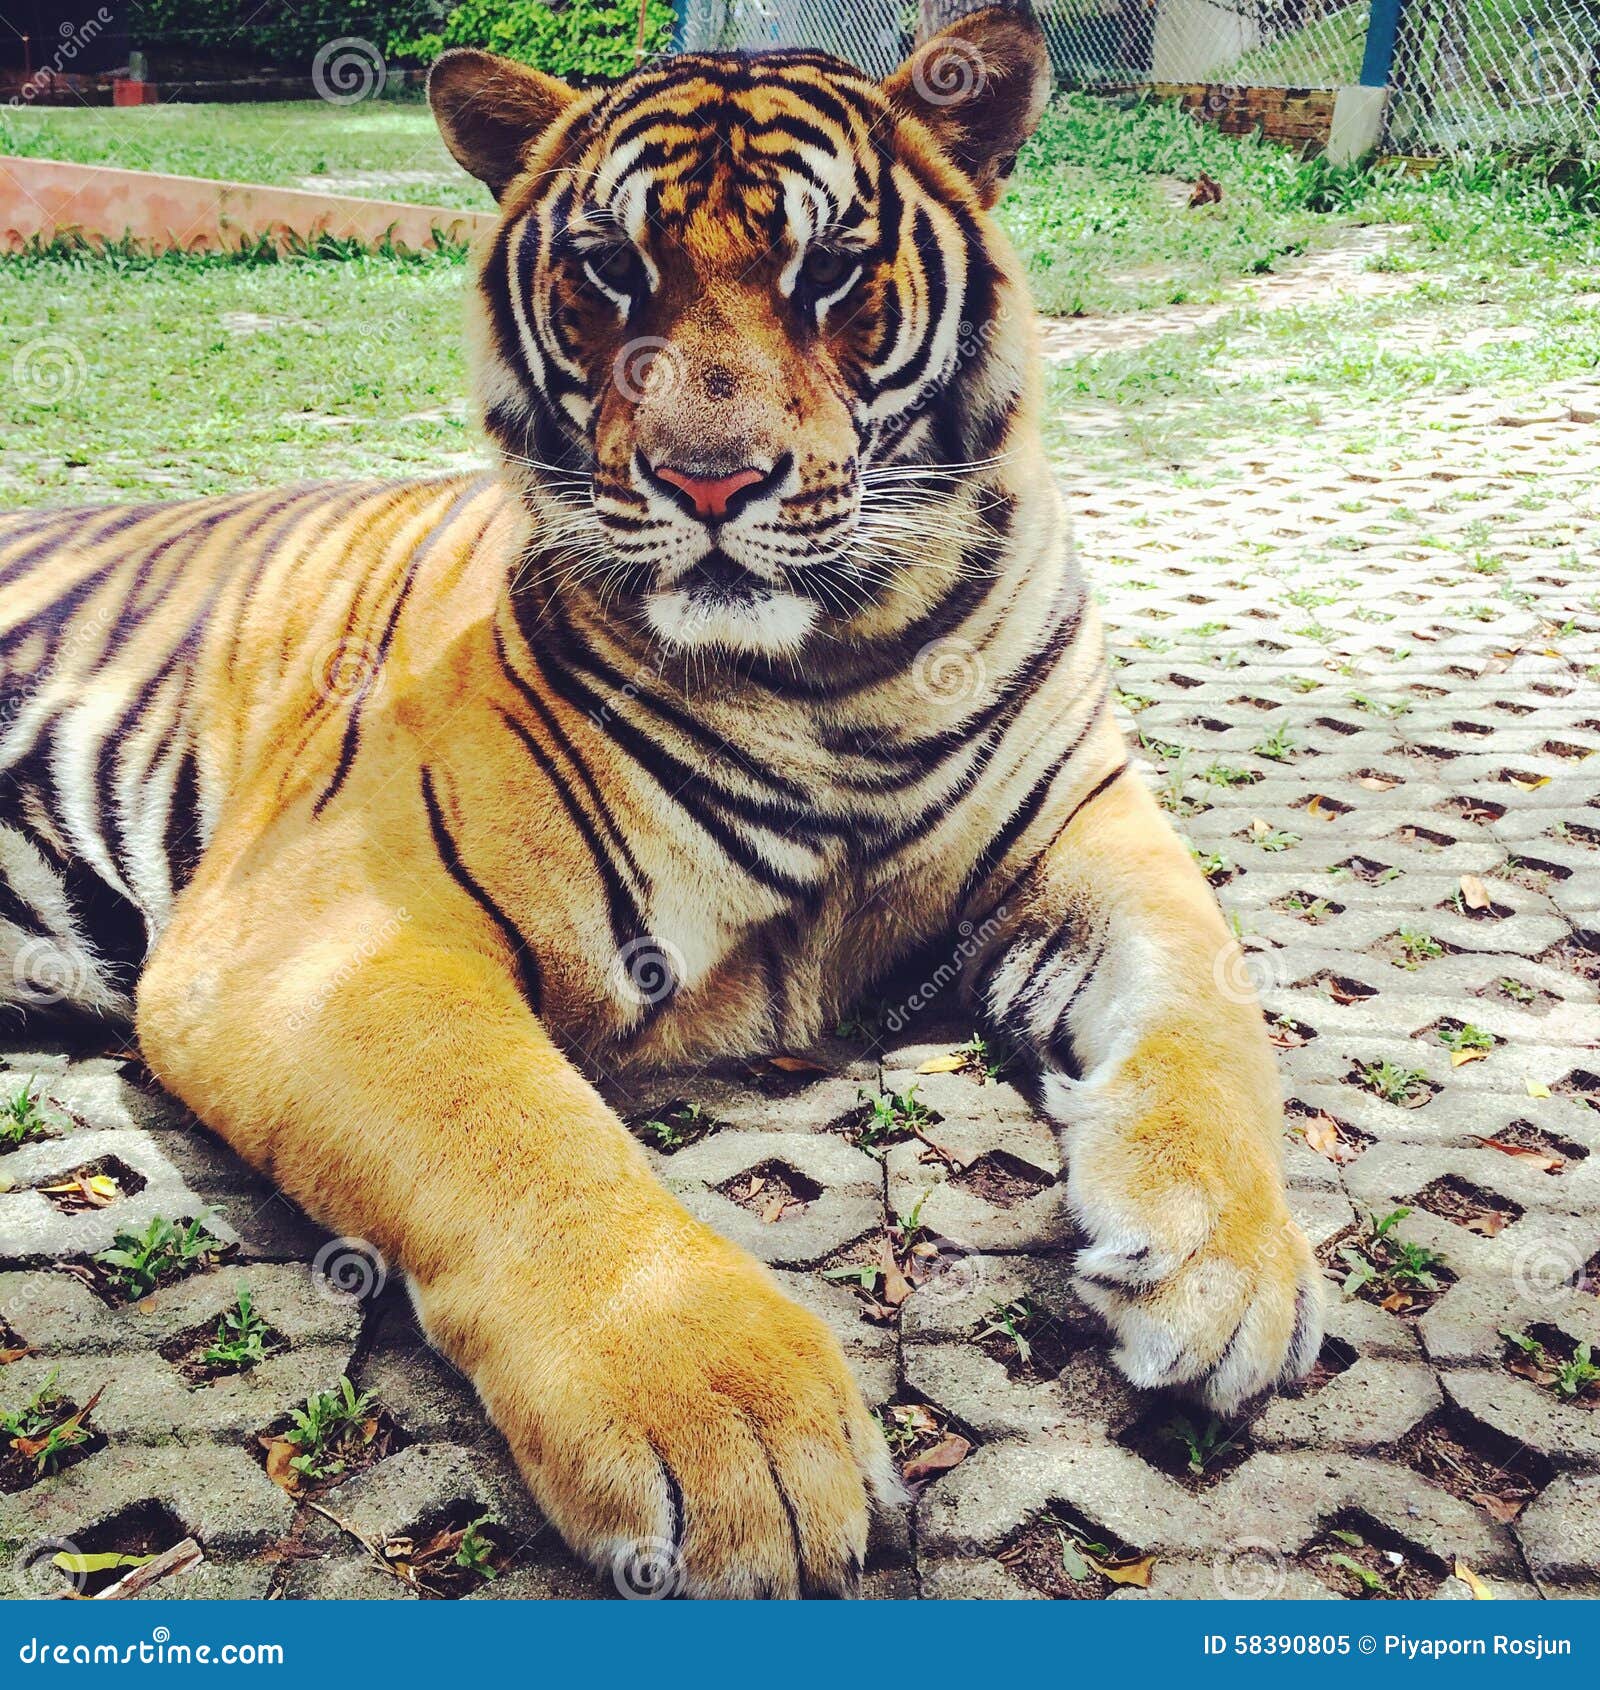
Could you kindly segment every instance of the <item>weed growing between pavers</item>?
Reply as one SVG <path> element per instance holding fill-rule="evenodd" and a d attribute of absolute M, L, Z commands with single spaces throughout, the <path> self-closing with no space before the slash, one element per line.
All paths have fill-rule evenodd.
<path fill-rule="evenodd" d="M 6 1090 L 0 1097 L 0 1155 L 19 1149 L 25 1144 L 59 1136 L 57 1129 L 65 1123 L 42 1102 L 36 1080 L 31 1079 L 15 1090 Z"/>
<path fill-rule="evenodd" d="M 287 1340 L 261 1318 L 248 1286 L 240 1285 L 234 1304 L 215 1321 L 193 1327 L 165 1342 L 158 1352 L 174 1365 L 190 1389 L 198 1389 L 222 1379 L 247 1372 L 287 1348 Z"/>
<path fill-rule="evenodd" d="M 373 1465 L 406 1444 L 404 1432 L 387 1408 L 371 1392 L 358 1392 L 345 1375 L 334 1389 L 310 1393 L 303 1405 L 293 1407 L 278 1421 L 254 1436 L 269 1478 L 291 1494 L 315 1494 Z"/>
<path fill-rule="evenodd" d="M 1369 1216 L 1365 1225 L 1348 1228 L 1325 1243 L 1318 1252 L 1319 1259 L 1342 1280 L 1342 1295 L 1372 1302 L 1392 1313 L 1414 1319 L 1432 1305 L 1457 1278 L 1442 1256 L 1432 1248 L 1398 1237 L 1395 1229 L 1411 1214 L 1410 1208 L 1400 1207 L 1383 1216 Z"/>
<path fill-rule="evenodd" d="M 0 1411 L 0 1492 L 21 1491 L 87 1458 L 105 1443 L 102 1435 L 91 1426 L 90 1418 L 101 1393 L 97 1392 L 81 1408 L 54 1389 L 57 1375 L 53 1372 L 30 1398 Z"/>
<path fill-rule="evenodd" d="M 1541 1456 L 1462 1411 L 1440 1410 L 1414 1427 L 1387 1454 L 1461 1500 L 1473 1503 L 1503 1525 L 1515 1519 L 1554 1476 L 1554 1468 Z"/>
<path fill-rule="evenodd" d="M 956 1421 L 948 1411 L 921 1398 L 904 1393 L 872 1412 L 904 1482 L 915 1496 L 956 1465 L 981 1442 L 969 1427 Z"/>
<path fill-rule="evenodd" d="M 627 1123 L 631 1131 L 645 1144 L 663 1154 L 673 1154 L 718 1132 L 725 1125 L 707 1113 L 701 1105 L 688 1100 L 674 1099 L 655 1111 L 631 1118 Z"/>
<path fill-rule="evenodd" d="M 1071 1327 L 1041 1302 L 1029 1295 L 991 1303 L 973 1334 L 973 1340 L 983 1352 L 1002 1364 L 1012 1379 L 1022 1381 L 1055 1380 L 1085 1343 Z"/>
<path fill-rule="evenodd" d="M 378 1553 L 391 1573 L 425 1599 L 458 1599 L 499 1578 L 512 1560 L 498 1522 L 477 1503 L 461 1501 L 431 1512 L 406 1530 L 383 1540 Z"/>
<path fill-rule="evenodd" d="M 1114 1440 L 1189 1490 L 1206 1491 L 1247 1460 L 1254 1450 L 1248 1420 L 1226 1420 L 1173 1397 L 1158 1399 Z"/>
<path fill-rule="evenodd" d="M 1299 1554 L 1299 1562 L 1331 1590 L 1347 1598 L 1387 1600 L 1430 1597 L 1438 1590 L 1446 1571 L 1443 1563 L 1360 1510 L 1348 1510 L 1331 1519 L 1320 1536 Z"/>
<path fill-rule="evenodd" d="M 917 1097 L 917 1086 L 913 1084 L 899 1092 L 870 1092 L 858 1090 L 858 1106 L 838 1127 L 856 1147 L 880 1159 L 887 1147 L 914 1138 L 924 1138 L 927 1129 L 937 1124 L 941 1117 Z"/>
<path fill-rule="evenodd" d="M 83 1279 L 112 1307 L 141 1300 L 162 1286 L 212 1268 L 233 1249 L 205 1228 L 203 1216 L 174 1220 L 159 1216 L 152 1218 L 143 1229 L 118 1232 L 111 1248 L 96 1254 L 89 1262 L 63 1262 L 62 1269 Z"/>
<path fill-rule="evenodd" d="M 1600 1358 L 1590 1343 L 1578 1341 L 1560 1329 L 1546 1323 L 1537 1323 L 1525 1329 L 1505 1329 L 1502 1333 L 1505 1369 L 1540 1386 L 1561 1402 L 1593 1411 L 1600 1407 Z"/>

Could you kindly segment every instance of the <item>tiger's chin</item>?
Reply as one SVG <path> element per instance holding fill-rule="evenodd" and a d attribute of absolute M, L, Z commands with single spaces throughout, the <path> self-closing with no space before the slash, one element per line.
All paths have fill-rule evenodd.
<path fill-rule="evenodd" d="M 752 583 L 734 588 L 717 585 L 680 586 L 655 591 L 646 598 L 644 608 L 649 627 L 665 644 L 679 649 L 722 650 L 733 653 L 792 654 L 799 650 L 815 626 L 819 607 L 812 601 L 780 588 Z"/>

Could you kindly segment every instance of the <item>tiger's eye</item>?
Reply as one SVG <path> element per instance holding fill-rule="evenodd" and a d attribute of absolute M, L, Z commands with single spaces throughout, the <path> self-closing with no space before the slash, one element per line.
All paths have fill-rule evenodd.
<path fill-rule="evenodd" d="M 625 246 L 615 246 L 595 255 L 589 260 L 596 274 L 604 281 L 620 288 L 630 287 L 636 278 L 638 261 L 633 248 Z"/>
<path fill-rule="evenodd" d="M 808 283 L 817 288 L 826 289 L 837 285 L 853 267 L 855 261 L 843 253 L 819 247 L 808 252 L 803 264 L 803 273 Z"/>

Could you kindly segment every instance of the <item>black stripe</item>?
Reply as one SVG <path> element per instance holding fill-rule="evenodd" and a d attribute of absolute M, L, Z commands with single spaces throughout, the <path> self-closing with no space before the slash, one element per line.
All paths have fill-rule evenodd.
<path fill-rule="evenodd" d="M 364 703 L 374 689 L 386 660 L 401 613 L 423 563 L 434 546 L 450 527 L 459 513 L 482 489 L 482 483 L 474 481 L 458 495 L 437 525 L 431 529 L 414 551 L 392 605 L 379 641 L 369 681 L 352 702 L 334 773 L 313 806 L 313 816 L 317 818 L 342 787 L 353 764 L 358 746 Z M 472 544 L 474 548 L 495 517 L 492 512 Z"/>
<path fill-rule="evenodd" d="M 516 926 L 465 866 L 456 842 L 448 827 L 436 796 L 432 772 L 426 765 L 420 769 L 421 792 L 436 850 L 448 874 L 488 916 L 510 948 L 520 990 L 534 1013 L 538 1015 L 542 996 L 542 980 L 537 960 L 528 943 Z"/>

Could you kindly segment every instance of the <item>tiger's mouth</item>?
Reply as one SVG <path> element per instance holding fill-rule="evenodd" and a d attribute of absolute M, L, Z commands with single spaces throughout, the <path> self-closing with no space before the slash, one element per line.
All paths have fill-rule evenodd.
<path fill-rule="evenodd" d="M 816 603 L 734 559 L 719 546 L 715 546 L 668 582 L 660 582 L 645 596 L 644 612 L 651 629 L 667 644 L 683 648 L 778 654 L 796 651 L 813 629 L 818 615 Z"/>

